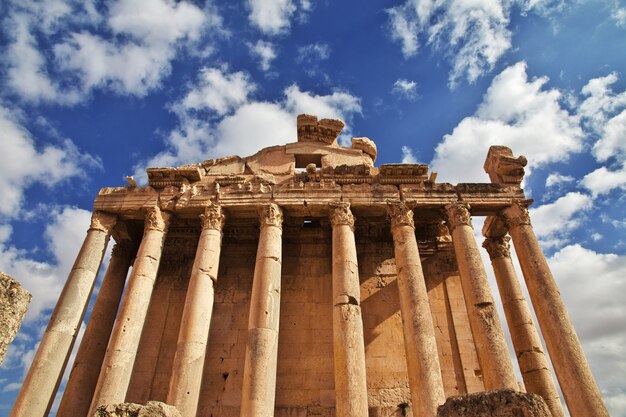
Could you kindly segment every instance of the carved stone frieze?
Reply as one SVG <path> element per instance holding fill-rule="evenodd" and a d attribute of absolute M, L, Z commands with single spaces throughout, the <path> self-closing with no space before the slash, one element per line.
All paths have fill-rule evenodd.
<path fill-rule="evenodd" d="M 89 230 L 97 230 L 102 231 L 109 234 L 115 225 L 117 220 L 117 216 L 99 211 L 95 211 L 92 215 L 91 222 Z"/>
<path fill-rule="evenodd" d="M 318 142 L 328 144 L 334 144 L 345 125 L 342 121 L 333 119 L 322 119 L 318 121 L 318 117 L 305 114 L 300 114 L 297 118 L 297 128 L 298 142 Z"/>
<path fill-rule="evenodd" d="M 259 208 L 259 217 L 261 228 L 269 226 L 274 226 L 282 229 L 283 215 L 283 211 L 277 204 L 271 203 L 272 204 L 265 205 Z"/>
<path fill-rule="evenodd" d="M 487 251 L 489 255 L 491 260 L 504 257 L 510 257 L 510 237 L 506 236 L 499 236 L 485 239 L 482 245 Z"/>
<path fill-rule="evenodd" d="M 165 232 L 169 224 L 171 217 L 170 213 L 161 211 L 159 207 L 155 206 L 147 207 L 144 223 L 144 228 L 146 232 L 149 230 L 155 230 Z"/>
<path fill-rule="evenodd" d="M 415 229 L 414 219 L 414 215 L 413 210 L 411 206 L 405 202 L 389 202 L 387 205 L 387 212 L 391 221 L 392 228 L 399 226 L 408 226 Z"/>
<path fill-rule="evenodd" d="M 204 213 L 200 215 L 203 230 L 204 229 L 213 229 L 221 232 L 223 229 L 225 218 L 226 217 L 220 205 L 216 204 L 210 203 L 205 209 Z"/>
<path fill-rule="evenodd" d="M 514 203 L 509 207 L 502 210 L 500 214 L 502 219 L 509 231 L 521 225 L 531 225 L 530 219 L 527 207 L 519 203 Z"/>
<path fill-rule="evenodd" d="M 350 203 L 346 202 L 339 202 L 331 205 L 330 218 L 332 226 L 334 227 L 338 225 L 348 225 L 354 231 L 354 227 L 355 219 L 350 209 Z"/>
<path fill-rule="evenodd" d="M 380 173 L 379 180 L 381 184 L 414 184 L 423 182 L 427 180 L 428 164 L 382 164 L 380 168 Z"/>
<path fill-rule="evenodd" d="M 445 206 L 448 226 L 451 232 L 458 226 L 464 225 L 472 227 L 470 211 L 470 205 L 466 203 L 460 202 L 455 202 Z"/>

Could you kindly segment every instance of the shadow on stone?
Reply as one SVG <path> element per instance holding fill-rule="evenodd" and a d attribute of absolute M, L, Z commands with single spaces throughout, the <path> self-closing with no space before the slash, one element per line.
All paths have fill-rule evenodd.
<path fill-rule="evenodd" d="M 180 412 L 173 406 L 168 405 L 161 402 L 153 401 L 149 401 L 146 405 L 142 405 L 131 403 L 126 403 L 106 405 L 100 406 L 96 411 L 94 417 L 181 417 Z"/>
<path fill-rule="evenodd" d="M 497 390 L 461 395 L 448 398 L 444 404 L 438 407 L 437 417 L 552 417 L 545 402 L 540 396 L 535 394 L 518 392 L 510 389 Z"/>

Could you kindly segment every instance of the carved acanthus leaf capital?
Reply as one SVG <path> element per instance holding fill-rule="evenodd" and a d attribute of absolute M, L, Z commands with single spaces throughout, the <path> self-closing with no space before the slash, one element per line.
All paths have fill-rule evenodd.
<path fill-rule="evenodd" d="M 447 217 L 447 221 L 450 231 L 452 231 L 458 226 L 464 225 L 472 227 L 470 211 L 470 205 L 466 203 L 460 202 L 455 202 L 445 206 L 446 213 Z"/>
<path fill-rule="evenodd" d="M 261 228 L 268 226 L 274 226 L 282 229 L 283 215 L 283 210 L 276 204 L 272 203 L 267 205 L 263 206 L 259 209 L 259 216 L 260 224 Z"/>
<path fill-rule="evenodd" d="M 168 228 L 171 217 L 170 213 L 161 211 L 159 207 L 155 206 L 147 207 L 146 216 L 144 222 L 144 231 L 153 230 L 164 232 Z"/>
<path fill-rule="evenodd" d="M 509 231 L 521 225 L 531 225 L 528 210 L 526 206 L 519 203 L 513 203 L 512 205 L 502 210 L 501 217 Z"/>
<path fill-rule="evenodd" d="M 391 221 L 392 228 L 399 226 L 408 226 L 414 229 L 415 228 L 414 221 L 414 215 L 412 207 L 405 202 L 395 202 L 397 203 L 388 202 L 387 207 L 387 212 Z"/>
<path fill-rule="evenodd" d="M 95 211 L 92 215 L 91 222 L 89 230 L 98 230 L 106 233 L 110 233 L 115 225 L 117 220 L 117 216 L 115 215 L 99 211 Z"/>
<path fill-rule="evenodd" d="M 200 215 L 203 230 L 206 229 L 213 229 L 218 231 L 222 231 L 225 221 L 225 215 L 220 205 L 216 204 L 210 203 L 205 209 L 204 213 Z"/>
<path fill-rule="evenodd" d="M 350 203 L 346 202 L 340 202 L 331 204 L 330 218 L 332 227 L 339 225 L 348 225 L 354 231 L 354 227 L 355 219 L 350 209 Z"/>
<path fill-rule="evenodd" d="M 510 258 L 510 243 L 509 245 L 510 237 L 508 236 L 500 236 L 496 237 L 486 238 L 483 243 L 483 247 L 487 250 L 491 260 L 499 258 L 506 257 Z"/>

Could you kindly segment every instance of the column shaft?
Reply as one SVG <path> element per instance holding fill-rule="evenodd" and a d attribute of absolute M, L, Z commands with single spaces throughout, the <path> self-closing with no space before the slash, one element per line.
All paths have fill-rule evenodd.
<path fill-rule="evenodd" d="M 280 306 L 282 251 L 282 210 L 275 204 L 271 204 L 260 209 L 260 219 L 261 227 L 256 259 L 250 306 L 248 333 L 243 380 L 241 409 L 240 413 L 241 417 L 273 417 L 274 413 L 278 348 L 278 338 Z"/>
<path fill-rule="evenodd" d="M 561 297 L 557 286 L 532 228 L 526 208 L 516 204 L 502 211 L 516 250 L 534 309 L 553 365 L 570 414 L 575 417 L 582 416 L 608 416 L 608 412 L 588 364 L 580 343 Z"/>
<path fill-rule="evenodd" d="M 561 417 L 565 416 L 557 390 L 549 368 L 539 335 L 534 324 L 530 309 L 525 299 L 510 257 L 509 237 L 503 236 L 493 238 L 487 238 L 482 245 L 488 250 L 494 271 L 505 314 L 519 366 L 527 392 L 537 394 L 543 397 L 550 410 L 553 417 Z"/>
<path fill-rule="evenodd" d="M 102 366 L 91 405 L 89 415 L 93 415 L 97 407 L 104 404 L 124 403 L 131 376 L 139 342 L 159 266 L 166 231 L 170 218 L 170 214 L 161 212 L 158 207 L 150 207 L 147 211 L 143 236 L 120 308 L 112 333 Z"/>
<path fill-rule="evenodd" d="M 116 315 L 128 271 L 136 252 L 136 246 L 129 242 L 120 242 L 114 246 L 111 259 L 105 275 L 74 362 L 73 367 L 56 417 L 63 417 L 86 416 L 89 410 L 93 394 L 97 383 L 100 370 Z"/>
<path fill-rule="evenodd" d="M 446 206 L 448 217 L 448 223 L 451 230 L 467 311 L 486 390 L 492 390 L 502 388 L 518 389 L 513 367 L 498 314 L 492 296 L 486 273 L 476 241 L 474 237 L 469 210 L 469 205 L 462 203 L 453 203 Z"/>
<path fill-rule="evenodd" d="M 368 417 L 368 412 L 364 334 L 360 303 L 360 286 L 356 247 L 354 233 L 354 218 L 351 212 L 349 203 L 337 203 L 331 212 L 332 234 L 333 323 L 333 340 L 336 410 L 336 417 Z"/>
<path fill-rule="evenodd" d="M 76 260 L 58 300 L 47 327 L 9 417 L 42 417 L 47 415 L 51 406 L 85 313 L 110 235 L 111 230 L 115 224 L 117 217 L 96 211 L 92 217 L 91 225 Z"/>
<path fill-rule="evenodd" d="M 408 373 L 414 416 L 435 417 L 437 413 L 437 407 L 445 402 L 445 398 L 434 330 L 425 279 L 421 264 L 415 233 L 412 209 L 403 204 L 389 205 L 388 210 L 391 218 L 400 302 Z"/>
<path fill-rule="evenodd" d="M 201 216 L 202 224 L 202 229 L 187 291 L 178 340 L 167 399 L 167 403 L 176 406 L 183 417 L 195 417 L 197 409 L 202 379 L 203 369 L 214 301 L 214 284 L 217 279 L 219 265 L 224 217 L 221 208 L 216 205 L 210 205 Z"/>

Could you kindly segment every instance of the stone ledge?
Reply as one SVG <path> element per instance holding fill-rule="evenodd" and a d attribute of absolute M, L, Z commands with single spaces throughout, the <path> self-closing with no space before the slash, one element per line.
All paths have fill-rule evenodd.
<path fill-rule="evenodd" d="M 168 405 L 161 402 L 153 401 L 148 401 L 146 405 L 127 403 L 104 405 L 97 408 L 94 417 L 181 417 L 180 412 L 173 406 Z"/>
<path fill-rule="evenodd" d="M 19 329 L 27 310 L 32 297 L 31 294 L 22 287 L 17 280 L 0 271 L 0 364 L 3 362 L 8 345 L 13 341 Z"/>
<path fill-rule="evenodd" d="M 551 417 L 550 412 L 544 400 L 540 396 L 535 394 L 518 392 L 511 389 L 502 389 L 498 390 L 461 395 L 448 398 L 444 404 L 438 407 L 437 417 Z"/>

